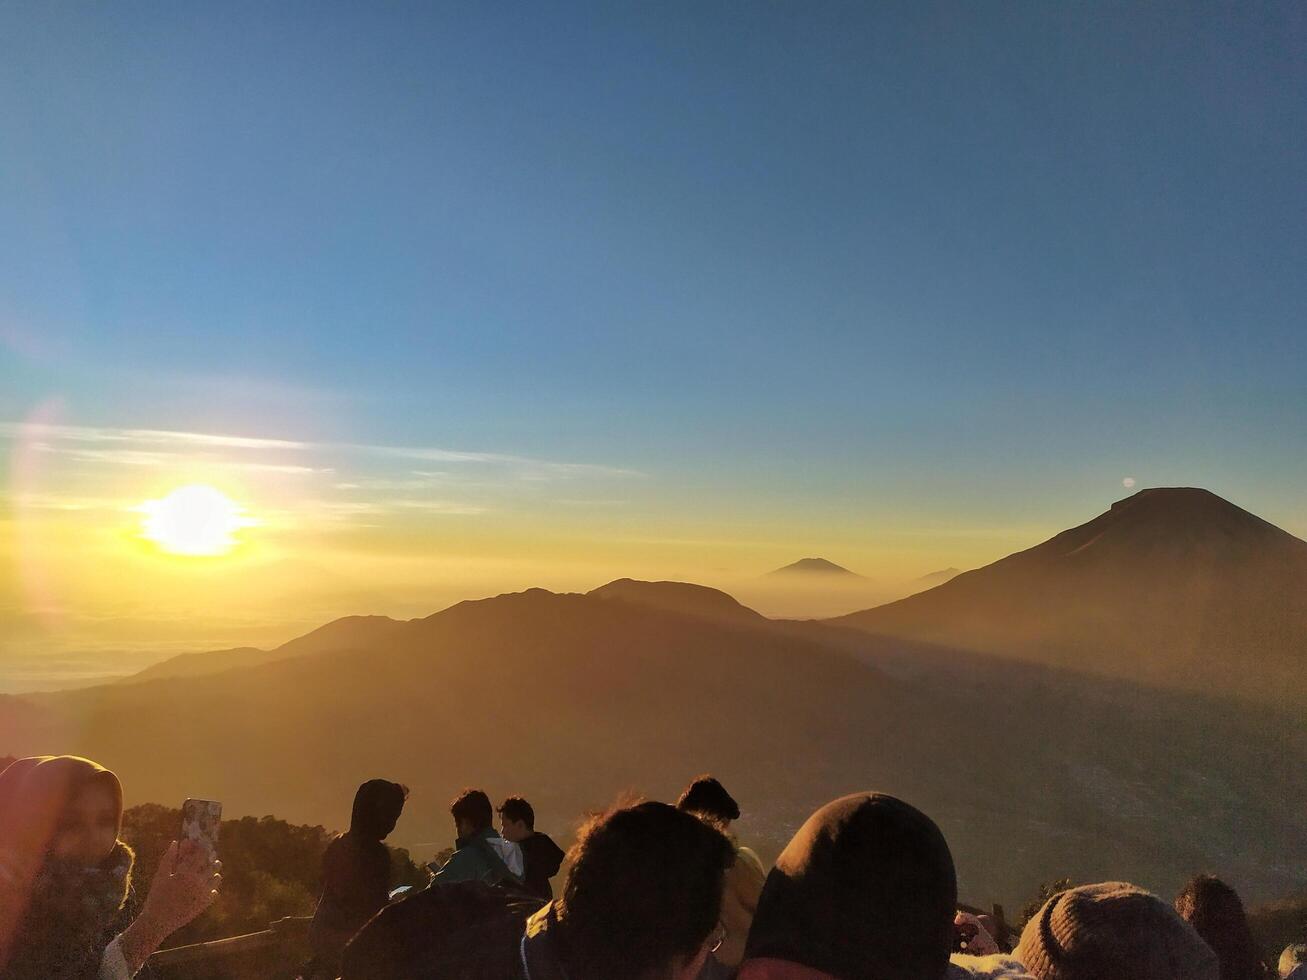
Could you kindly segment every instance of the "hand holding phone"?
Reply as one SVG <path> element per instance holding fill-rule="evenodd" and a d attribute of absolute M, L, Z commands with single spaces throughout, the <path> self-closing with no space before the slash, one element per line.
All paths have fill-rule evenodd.
<path fill-rule="evenodd" d="M 210 860 L 215 859 L 223 804 L 217 801 L 196 799 L 187 799 L 182 805 L 182 826 L 179 841 L 190 840 L 204 848 Z"/>

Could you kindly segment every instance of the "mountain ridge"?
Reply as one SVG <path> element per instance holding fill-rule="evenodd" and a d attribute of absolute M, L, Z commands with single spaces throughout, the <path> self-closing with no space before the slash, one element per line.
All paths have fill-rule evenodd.
<path fill-rule="evenodd" d="M 1141 681 L 1162 681 L 1196 691 L 1211 687 L 1239 696 L 1282 701 L 1307 672 L 1307 543 L 1207 490 L 1192 488 L 1149 488 L 1125 498 L 1091 520 L 978 569 L 969 570 L 936 587 L 883 605 L 825 621 L 883 635 L 978 650 L 1038 662 L 1080 666 Z"/>
<path fill-rule="evenodd" d="M 859 788 L 881 789 L 911 799 L 944 826 L 971 892 L 1014 901 L 1053 872 L 1101 877 L 1124 871 L 1173 888 L 1190 869 L 1219 859 L 1267 895 L 1307 881 L 1279 870 L 1296 859 L 1293 842 L 1307 840 L 1307 819 L 1292 803 L 1307 787 L 1307 749 L 1302 732 L 1271 746 L 1247 733 L 1249 721 L 1225 708 L 1195 710 L 1189 695 L 1124 698 L 1096 680 L 1036 673 L 950 652 L 911 648 L 819 623 L 728 623 L 604 596 L 532 590 L 462 603 L 403 625 L 379 647 L 288 658 L 225 672 L 0 701 L 0 748 L 19 754 L 53 751 L 88 754 L 119 772 L 132 799 L 167 800 L 196 794 L 224 800 L 233 815 L 275 812 L 284 819 L 334 825 L 345 819 L 355 785 L 380 774 L 412 786 L 402 842 L 435 840 L 448 822 L 445 802 L 464 785 L 482 785 L 493 793 L 523 792 L 554 827 L 633 788 L 666 800 L 697 771 L 715 771 L 745 804 L 750 840 L 771 855 L 817 804 Z M 978 759 L 958 749 L 979 739 L 1019 766 L 985 766 L 985 779 L 975 779 Z M 1167 800 L 1205 814 L 1201 824 L 1175 835 Z M 1111 744 L 1080 735 L 1105 723 L 1119 735 Z"/>

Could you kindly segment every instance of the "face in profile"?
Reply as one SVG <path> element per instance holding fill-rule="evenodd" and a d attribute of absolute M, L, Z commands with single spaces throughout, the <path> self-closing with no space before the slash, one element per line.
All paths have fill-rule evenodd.
<path fill-rule="evenodd" d="M 66 807 L 51 844 L 50 852 L 52 857 L 86 866 L 94 866 L 104 860 L 112 850 L 116 839 L 118 815 L 115 796 L 110 787 L 100 780 L 93 780 L 83 785 Z"/>
<path fill-rule="evenodd" d="M 522 820 L 514 820 L 501 815 L 501 834 L 505 839 L 515 843 L 520 842 L 530 835 L 531 831 L 527 827 L 526 822 Z"/>

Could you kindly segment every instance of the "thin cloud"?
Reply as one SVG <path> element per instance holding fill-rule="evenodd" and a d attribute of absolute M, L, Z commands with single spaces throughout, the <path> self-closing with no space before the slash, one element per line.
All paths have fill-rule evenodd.
<path fill-rule="evenodd" d="M 71 455 L 76 451 L 62 447 L 61 443 L 108 446 L 113 449 L 79 449 L 82 460 L 129 465 L 163 465 L 170 461 L 169 449 L 218 449 L 320 453 L 352 453 L 421 462 L 480 465 L 506 468 L 525 481 L 594 477 L 607 478 L 633 478 L 645 476 L 638 470 L 601 464 L 551 460 L 492 452 L 454 450 L 436 447 L 412 447 L 351 443 L 330 443 L 167 430 L 100 427 L 39 423 L 0 422 L 0 438 L 36 442 L 45 450 Z"/>
<path fill-rule="evenodd" d="M 88 443 L 132 444 L 139 446 L 186 446 L 267 450 L 302 450 L 311 448 L 312 444 L 300 441 L 166 430 L 93 427 L 44 423 L 24 423 L 0 422 L 0 437 L 15 439 L 34 439 Z"/>

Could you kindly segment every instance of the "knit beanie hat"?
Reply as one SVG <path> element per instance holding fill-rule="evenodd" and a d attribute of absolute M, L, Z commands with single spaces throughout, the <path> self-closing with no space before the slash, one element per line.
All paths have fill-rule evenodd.
<path fill-rule="evenodd" d="M 1014 954 L 1038 980 L 1220 980 L 1216 955 L 1170 905 L 1154 895 L 1128 883 L 1108 882 L 1073 888 L 1049 899 L 1026 927 Z"/>
<path fill-rule="evenodd" d="M 952 857 L 941 831 L 927 816 L 899 799 L 876 793 L 862 793 L 836 800 L 815 811 L 778 858 L 763 887 L 747 942 L 745 958 L 796 963 L 841 980 L 942 980 L 947 970 L 956 908 L 956 881 Z"/>

